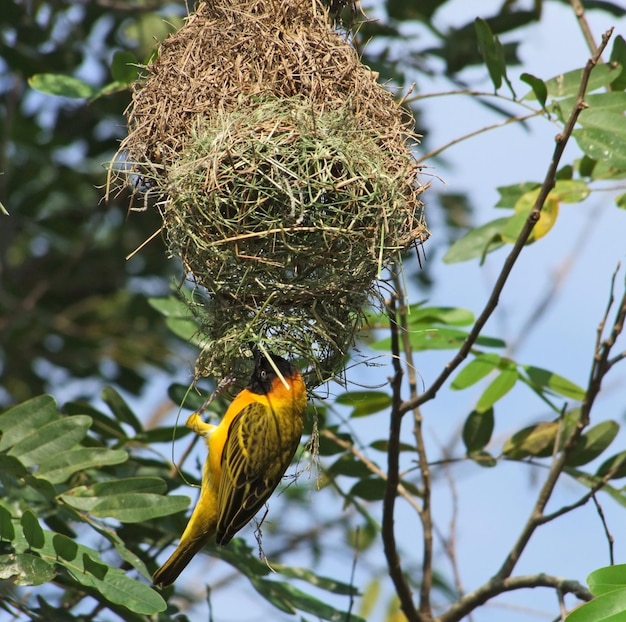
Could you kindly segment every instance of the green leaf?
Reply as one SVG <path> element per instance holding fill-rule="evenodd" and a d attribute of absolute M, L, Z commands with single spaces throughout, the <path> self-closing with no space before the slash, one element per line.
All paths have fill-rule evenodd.
<path fill-rule="evenodd" d="M 504 244 L 502 237 L 502 231 L 508 222 L 509 218 L 499 218 L 471 230 L 464 236 L 452 244 L 443 257 L 443 261 L 448 264 L 465 261 L 476 258 L 483 258 L 487 253 L 495 251 Z"/>
<path fill-rule="evenodd" d="M 626 136 L 622 134 L 612 132 L 608 130 L 591 127 L 575 130 L 572 134 L 582 151 L 591 158 L 598 161 L 603 161 L 616 168 L 622 169 L 626 168 Z"/>
<path fill-rule="evenodd" d="M 100 435 L 105 439 L 109 439 L 115 441 L 127 441 L 127 436 L 120 424 L 108 414 L 104 414 L 92 406 L 84 402 L 69 402 L 64 405 L 63 410 L 67 415 L 89 415 L 93 420 L 91 430 L 94 434 Z"/>
<path fill-rule="evenodd" d="M 341 475 L 349 477 L 364 478 L 368 478 L 371 474 L 371 472 L 364 463 L 357 459 L 350 453 L 343 453 L 327 470 L 328 473 L 334 475 Z"/>
<path fill-rule="evenodd" d="M 617 206 L 622 209 L 626 209 L 626 193 L 617 196 L 615 200 Z"/>
<path fill-rule="evenodd" d="M 626 508 L 626 497 L 622 489 L 619 490 L 609 484 L 605 483 L 598 477 L 571 467 L 565 466 L 564 472 L 581 484 L 591 489 L 596 487 L 602 484 L 602 492 L 609 494 L 617 503 Z"/>
<path fill-rule="evenodd" d="M 61 534 L 56 533 L 52 539 L 53 545 L 56 555 L 62 559 L 68 561 L 72 561 L 77 558 L 79 546 L 73 539 Z"/>
<path fill-rule="evenodd" d="M 553 77 L 545 82 L 548 97 L 558 99 L 576 96 L 578 93 L 584 69 L 578 69 Z M 612 66 L 608 64 L 599 64 L 593 70 L 590 77 L 587 88 L 587 93 L 590 93 L 609 84 L 621 74 L 621 66 Z M 532 92 L 527 94 L 523 99 L 536 99 L 536 95 Z"/>
<path fill-rule="evenodd" d="M 520 75 L 520 80 L 524 82 L 530 86 L 535 97 L 538 101 L 541 107 L 545 109 L 545 105 L 548 93 L 546 85 L 544 81 L 533 75 L 525 72 Z"/>
<path fill-rule="evenodd" d="M 6 508 L 0 504 L 0 541 L 12 541 L 15 536 L 15 532 L 12 520 L 12 516 L 10 511 Z"/>
<path fill-rule="evenodd" d="M 95 497 L 103 497 L 111 495 L 132 493 L 139 494 L 149 493 L 158 495 L 166 493 L 167 487 L 166 483 L 160 477 L 131 477 L 129 478 L 99 482 L 90 487 Z"/>
<path fill-rule="evenodd" d="M 282 585 L 277 582 L 259 578 L 255 576 L 248 575 L 251 583 L 256 590 L 269 602 L 275 607 L 281 611 L 291 614 L 295 614 L 296 610 L 284 593 L 277 585 Z"/>
<path fill-rule="evenodd" d="M 352 391 L 339 395 L 336 399 L 336 403 L 353 407 L 350 417 L 360 417 L 370 415 L 387 409 L 392 404 L 392 399 L 390 395 L 381 391 Z"/>
<path fill-rule="evenodd" d="M 463 429 L 462 436 L 468 455 L 483 449 L 490 442 L 494 427 L 494 410 L 490 408 L 483 412 L 473 411 L 466 420 Z"/>
<path fill-rule="evenodd" d="M 138 67 L 138 62 L 135 56 L 131 52 L 125 51 L 117 51 L 114 55 L 111 65 L 111 75 L 115 81 L 128 84 L 136 80 L 140 72 L 140 67 Z"/>
<path fill-rule="evenodd" d="M 207 341 L 201 334 L 198 325 L 194 320 L 174 318 L 169 317 L 165 319 L 167 327 L 179 338 L 196 346 L 200 346 Z"/>
<path fill-rule="evenodd" d="M 626 589 L 620 589 L 606 593 L 575 609 L 565 618 L 565 622 L 626 622 Z"/>
<path fill-rule="evenodd" d="M 517 203 L 521 197 L 541 187 L 541 184 L 536 182 L 527 182 L 506 186 L 498 187 L 497 190 L 501 197 L 494 207 L 501 208 L 513 208 Z"/>
<path fill-rule="evenodd" d="M 586 95 L 585 100 L 587 107 L 581 111 L 578 120 L 579 123 L 584 124 L 586 119 L 591 118 L 599 112 L 609 112 L 615 114 L 623 113 L 626 108 L 626 93 L 622 91 L 609 91 L 609 92 L 590 94 Z M 576 96 L 562 100 L 560 103 L 565 110 L 571 110 L 576 102 Z"/>
<path fill-rule="evenodd" d="M 29 78 L 28 83 L 31 88 L 52 95 L 78 99 L 90 98 L 96 95 L 99 89 L 77 78 L 71 76 L 59 74 L 35 74 Z"/>
<path fill-rule="evenodd" d="M 516 367 L 509 367 L 501 371 L 488 386 L 480 397 L 476 406 L 477 411 L 483 413 L 489 409 L 512 389 L 518 379 L 518 373 Z"/>
<path fill-rule="evenodd" d="M 188 384 L 173 383 L 168 388 L 168 395 L 172 402 L 183 409 L 188 409 L 192 411 L 198 411 L 204 404 L 209 396 L 210 392 L 216 387 L 212 385 L 209 391 L 198 393 L 195 387 L 190 388 Z M 219 397 L 211 405 L 212 409 L 216 403 L 220 403 Z M 183 425 L 182 429 L 186 429 Z M 225 412 L 225 407 L 222 411 Z M 171 437 L 167 440 L 172 440 Z"/>
<path fill-rule="evenodd" d="M 160 443 L 164 442 L 169 443 L 180 439 L 192 433 L 191 430 L 182 424 L 177 426 L 153 428 L 149 430 L 146 430 L 136 436 L 135 439 L 147 444 Z"/>
<path fill-rule="evenodd" d="M 83 439 L 92 422 L 90 417 L 83 415 L 75 415 L 58 419 L 36 429 L 28 436 L 12 447 L 8 454 L 17 457 L 25 466 L 30 467 L 71 448 Z"/>
<path fill-rule="evenodd" d="M 498 366 L 501 360 L 500 355 L 488 353 L 478 355 L 475 359 L 471 361 L 464 367 L 459 372 L 451 384 L 451 388 L 455 390 L 461 390 L 469 387 L 475 384 L 484 378 Z"/>
<path fill-rule="evenodd" d="M 122 463 L 128 459 L 128 454 L 125 450 L 102 448 L 86 448 L 80 447 L 64 451 L 41 462 L 36 472 L 37 477 L 43 478 L 54 484 L 65 482 L 73 473 L 91 468 Z"/>
<path fill-rule="evenodd" d="M 543 422 L 530 426 L 526 427 L 512 435 L 505 443 L 502 452 L 507 457 L 514 460 L 520 460 L 529 456 L 544 457 L 552 455 L 554 446 L 559 430 L 559 424 L 556 420 L 555 422 Z"/>
<path fill-rule="evenodd" d="M 442 327 L 430 329 L 412 331 L 409 335 L 409 340 L 412 348 L 416 351 L 439 350 L 455 350 L 464 342 L 467 337 L 468 333 L 464 331 Z M 500 348 L 507 346 L 501 339 L 484 336 L 479 336 L 474 344 L 479 346 Z M 386 338 L 370 345 L 373 349 L 390 351 L 391 347 L 391 338 Z"/>
<path fill-rule="evenodd" d="M 467 326 L 473 324 L 475 316 L 473 312 L 467 309 L 454 307 L 425 307 L 420 304 L 410 306 L 407 315 L 408 325 L 412 327 L 424 325 L 440 324 L 454 326 Z"/>
<path fill-rule="evenodd" d="M 567 164 L 563 166 L 556 172 L 555 177 L 556 181 L 573 181 L 574 168 L 571 164 Z"/>
<path fill-rule="evenodd" d="M 599 478 L 605 478 L 607 474 L 611 473 L 610 479 L 620 479 L 626 477 L 626 451 L 623 451 L 607 459 L 601 464 L 596 473 Z"/>
<path fill-rule="evenodd" d="M 142 426 L 132 410 L 118 392 L 112 387 L 105 387 L 101 393 L 102 400 L 108 405 L 112 412 L 118 420 L 131 426 L 135 432 L 142 432 Z"/>
<path fill-rule="evenodd" d="M 0 452 L 16 444 L 33 433 L 33 431 L 60 417 L 57 411 L 55 399 L 48 395 L 43 395 L 31 399 L 9 409 L 0 416 Z"/>
<path fill-rule="evenodd" d="M 343 622 L 346 618 L 346 613 L 336 609 L 330 605 L 309 595 L 289 584 L 277 581 L 272 581 L 254 576 L 249 576 L 251 583 L 260 594 L 280 610 L 287 613 L 296 614 L 296 609 L 311 614 L 322 620 L 327 620 L 333 622 Z M 351 614 L 349 619 L 354 622 L 365 622 L 358 616 Z"/>
<path fill-rule="evenodd" d="M 331 578 L 320 576 L 308 569 L 298 567 L 272 563 L 272 569 L 277 572 L 286 577 L 305 581 L 316 587 L 338 595 L 356 595 L 358 591 L 354 585 L 341 582 Z"/>
<path fill-rule="evenodd" d="M 510 244 L 514 244 L 517 240 L 529 216 L 531 210 L 529 209 L 525 211 L 517 211 L 514 215 L 507 219 L 507 223 L 503 228 L 501 234 L 502 240 Z"/>
<path fill-rule="evenodd" d="M 617 35 L 613 41 L 613 47 L 611 52 L 610 61 L 612 63 L 618 63 L 623 68 L 621 74 L 611 84 L 611 90 L 618 92 L 626 90 L 626 42 L 622 36 L 623 35 Z"/>
<path fill-rule="evenodd" d="M 2 473 L 3 479 L 5 481 L 9 480 L 9 475 L 13 481 L 10 483 L 16 488 L 21 487 L 23 478 L 24 478 L 29 474 L 26 468 L 16 457 L 5 454 L 0 454 L 0 473 Z"/>
<path fill-rule="evenodd" d="M 343 447 L 339 446 L 336 442 L 324 436 L 320 436 L 319 441 L 319 448 L 318 446 L 319 455 L 324 456 L 336 455 L 345 451 Z M 345 442 L 352 444 L 353 442 L 352 436 L 346 432 L 339 432 L 336 426 L 331 426 L 330 429 L 333 433 L 336 436 Z"/>
<path fill-rule="evenodd" d="M 503 52 L 500 44 L 498 46 L 499 40 L 493 34 L 489 25 L 486 21 L 480 18 L 476 18 L 474 23 L 475 31 L 477 36 L 479 48 L 484 61 L 488 69 L 490 77 L 496 91 L 501 87 L 504 74 L 503 67 Z"/>
<path fill-rule="evenodd" d="M 551 197 L 562 203 L 578 203 L 583 201 L 590 195 L 591 191 L 588 185 L 584 180 L 561 179 L 556 182 L 554 187 L 550 194 Z"/>
<path fill-rule="evenodd" d="M 33 586 L 42 585 L 51 581 L 56 574 L 53 565 L 48 563 L 40 557 L 28 552 L 15 554 L 14 573 L 15 577 L 13 581 L 16 586 Z"/>
<path fill-rule="evenodd" d="M 191 312 L 185 302 L 179 298 L 174 296 L 170 296 L 165 298 L 149 298 L 148 301 L 152 307 L 166 317 L 185 319 L 190 319 L 192 316 Z"/>
<path fill-rule="evenodd" d="M 381 452 L 386 453 L 389 451 L 389 440 L 381 440 L 372 441 L 369 446 L 374 449 Z M 405 443 L 401 442 L 399 445 L 399 451 L 406 451 L 415 452 L 416 450 L 415 446 Z"/>
<path fill-rule="evenodd" d="M 101 498 L 91 509 L 91 514 L 104 518 L 114 518 L 124 523 L 136 523 L 176 513 L 185 510 L 189 504 L 189 498 L 185 496 L 165 496 L 149 493 L 138 494 L 134 493 L 124 493 L 116 495 L 111 495 Z"/>
<path fill-rule="evenodd" d="M 497 466 L 497 460 L 489 453 L 483 450 L 479 450 L 468 453 L 468 458 L 472 459 L 476 464 L 480 466 L 489 468 Z"/>
<path fill-rule="evenodd" d="M 83 564 L 75 565 L 67 562 L 63 564 L 74 580 L 86 587 L 95 590 L 110 602 L 124 607 L 136 614 L 150 615 L 164 611 L 167 607 L 166 603 L 156 591 L 144 583 L 131 579 L 121 570 L 107 566 L 98 561 L 98 557 L 84 553 L 80 556 Z M 106 570 L 103 577 L 100 569 L 104 566 Z"/>
<path fill-rule="evenodd" d="M 350 490 L 350 495 L 358 497 L 367 501 L 379 501 L 384 498 L 386 485 L 384 480 L 378 477 L 366 477 L 356 482 Z"/>
<path fill-rule="evenodd" d="M 618 564 L 597 569 L 590 573 L 587 579 L 587 583 L 591 592 L 594 596 L 599 596 L 617 590 L 626 588 L 626 564 Z"/>
<path fill-rule="evenodd" d="M 594 426 L 588 430 L 581 436 L 578 443 L 568 457 L 567 466 L 581 466 L 590 462 L 599 456 L 613 441 L 619 431 L 619 424 L 611 420 L 605 420 Z"/>
<path fill-rule="evenodd" d="M 624 108 L 618 110 L 612 109 L 593 110 L 589 109 L 582 111 L 579 117 L 579 123 L 585 128 L 595 128 L 609 132 L 613 131 L 621 135 L 622 137 L 626 135 L 626 118 L 624 115 Z M 626 93 L 621 94 L 626 96 Z"/>
<path fill-rule="evenodd" d="M 541 389 L 546 388 L 556 394 L 579 401 L 583 399 L 585 395 L 585 390 L 579 386 L 565 378 L 551 371 L 533 366 L 522 366 L 526 373 L 531 384 Z"/>
<path fill-rule="evenodd" d="M 45 542 L 43 530 L 35 514 L 28 508 L 22 515 L 20 521 L 24 535 L 28 543 L 30 548 L 42 548 Z"/>

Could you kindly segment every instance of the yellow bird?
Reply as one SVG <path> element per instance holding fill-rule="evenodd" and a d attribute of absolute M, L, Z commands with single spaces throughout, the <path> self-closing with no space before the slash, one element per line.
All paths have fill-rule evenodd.
<path fill-rule="evenodd" d="M 269 355 L 284 378 L 284 383 L 264 354 L 257 352 L 255 356 L 255 367 L 248 385 L 235 397 L 218 426 L 207 424 L 194 412 L 185 424 L 204 439 L 208 449 L 208 456 L 204 466 L 200 497 L 176 549 L 169 558 L 153 575 L 153 585 L 164 587 L 172 584 L 198 551 L 214 536 L 219 545 L 226 545 L 239 530 L 249 522 L 274 491 L 288 467 L 297 448 L 302 434 L 307 401 L 306 388 L 300 370 L 280 356 Z"/>

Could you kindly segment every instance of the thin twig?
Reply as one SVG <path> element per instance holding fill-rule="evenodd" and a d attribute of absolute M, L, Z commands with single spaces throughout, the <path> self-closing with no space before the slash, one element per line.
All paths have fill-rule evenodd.
<path fill-rule="evenodd" d="M 344 440 L 339 437 L 329 429 L 323 429 L 320 434 L 351 453 L 375 475 L 386 481 L 388 479 L 387 474 L 356 447 L 352 444 Z M 397 493 L 401 496 L 420 514 L 421 508 L 412 494 L 408 492 L 401 482 L 397 488 Z"/>
<path fill-rule="evenodd" d="M 402 569 L 397 549 L 394 527 L 394 518 L 395 502 L 399 481 L 399 467 L 400 437 L 402 417 L 400 412 L 401 400 L 401 391 L 403 372 L 400 362 L 400 351 L 396 307 L 396 300 L 392 297 L 387 304 L 387 309 L 390 325 L 392 358 L 394 374 L 390 381 L 392 392 L 392 405 L 390 417 L 388 452 L 387 479 L 383 501 L 382 540 L 389 573 L 400 601 L 401 608 L 409 622 L 424 622 L 425 618 L 417 610 L 413 601 L 411 590 Z"/>
<path fill-rule="evenodd" d="M 432 610 L 430 600 L 433 581 L 433 524 L 431 508 L 432 492 L 432 481 L 426 445 L 423 433 L 423 417 L 418 406 L 413 409 L 413 430 L 422 482 L 422 508 L 419 515 L 422 525 L 423 552 L 422 559 L 422 577 L 420 585 L 420 601 L 419 610 L 426 620 L 432 618 Z M 410 334 L 407 317 L 407 309 L 404 303 L 405 296 L 401 276 L 394 265 L 393 276 L 394 286 L 399 302 L 397 317 L 400 323 L 400 335 L 402 339 L 402 348 L 408 373 L 408 381 L 410 398 L 418 397 L 417 379 L 410 340 Z"/>
<path fill-rule="evenodd" d="M 598 62 L 602 62 L 601 56 L 598 52 L 595 40 L 585 14 L 585 10 L 581 0 L 569 0 L 576 16 L 583 35 L 591 54 L 598 57 Z"/>
<path fill-rule="evenodd" d="M 587 504 L 590 499 L 595 498 L 595 494 L 605 486 L 609 478 L 607 475 L 598 482 L 583 496 L 577 501 L 571 504 L 564 506 L 549 514 L 545 514 L 537 518 L 536 521 L 538 526 L 546 524 L 566 514 Z"/>
<path fill-rule="evenodd" d="M 352 609 L 353 609 L 355 600 L 354 595 L 359 591 L 354 586 L 355 575 L 359 552 L 359 541 L 360 531 L 359 526 L 356 527 L 354 541 L 354 552 L 349 585 L 353 588 L 349 592 L 349 606 L 345 618 L 345 622 L 350 622 Z"/>
<path fill-rule="evenodd" d="M 615 561 L 614 556 L 614 538 L 610 532 L 608 526 L 604 512 L 594 493 L 592 497 L 594 503 L 598 514 L 602 523 L 605 534 L 607 539 L 609 550 L 609 561 L 610 565 L 614 565 Z"/>
<path fill-rule="evenodd" d="M 576 581 L 539 573 L 537 574 L 503 578 L 494 577 L 487 582 L 452 605 L 446 613 L 436 619 L 436 622 L 453 622 L 462 619 L 478 607 L 482 605 L 492 598 L 505 592 L 528 588 L 546 587 L 554 589 L 564 594 L 573 593 L 579 600 L 588 601 L 592 599 L 592 594 L 582 585 Z"/>
<path fill-rule="evenodd" d="M 443 540 L 446 554 L 451 564 L 454 583 L 458 593 L 461 597 L 465 592 L 461 576 L 456 553 L 456 539 L 459 507 L 458 498 L 458 494 L 455 480 L 451 473 L 450 462 L 444 463 L 444 472 L 449 485 L 451 494 L 452 508 L 449 529 L 449 536 Z M 467 617 L 469 622 L 473 622 L 471 612 Z M 444 457 L 450 458 L 445 450 Z"/>
<path fill-rule="evenodd" d="M 543 111 L 539 110 L 530 114 L 513 117 L 511 117 L 503 121 L 479 128 L 452 140 L 437 148 L 428 152 L 419 158 L 418 163 L 422 163 L 427 160 L 433 158 L 450 147 L 488 131 L 502 127 L 517 122 L 523 122 L 532 118 L 542 115 Z"/>
<path fill-rule="evenodd" d="M 612 278 L 609 301 L 603 319 L 598 326 L 594 359 L 590 373 L 588 388 L 581 406 L 580 426 L 584 427 L 588 425 L 591 408 L 601 388 L 602 380 L 611 367 L 609 356 L 612 348 L 623 329 L 626 316 L 626 287 L 624 291 L 618 307 L 611 331 L 608 337 L 604 341 L 602 338 L 610 310 L 614 301 L 614 289 L 617 273 L 620 268 L 619 264 Z"/>

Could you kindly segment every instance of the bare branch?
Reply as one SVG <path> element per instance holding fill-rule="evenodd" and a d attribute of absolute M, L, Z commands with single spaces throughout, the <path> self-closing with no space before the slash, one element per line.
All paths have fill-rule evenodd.
<path fill-rule="evenodd" d="M 430 600 L 433 581 L 433 522 L 431 508 L 431 499 L 432 481 L 425 440 L 423 434 L 423 418 L 418 406 L 412 409 L 414 425 L 413 432 L 416 444 L 417 460 L 422 480 L 422 508 L 419 515 L 422 523 L 423 556 L 422 561 L 422 579 L 420 585 L 420 612 L 429 620 L 432 616 L 432 610 Z M 394 270 L 394 287 L 399 299 L 400 304 L 397 314 L 400 324 L 400 333 L 408 374 L 408 381 L 411 400 L 418 396 L 417 381 L 410 340 L 410 336 L 407 318 L 407 309 L 404 303 L 404 292 L 399 274 Z"/>
<path fill-rule="evenodd" d="M 462 580 L 456 552 L 457 530 L 458 517 L 459 509 L 458 494 L 455 480 L 451 472 L 451 464 L 448 460 L 444 465 L 444 472 L 450 488 L 451 495 L 452 509 L 449 527 L 449 535 L 447 538 L 440 534 L 442 540 L 444 545 L 446 554 L 450 562 L 455 586 L 459 595 L 463 595 L 465 591 Z M 472 622 L 472 617 L 470 613 L 468 616 L 468 622 Z M 450 458 L 447 454 L 447 449 L 443 457 Z"/>
<path fill-rule="evenodd" d="M 540 110 L 526 115 L 511 117 L 505 120 L 486 126 L 485 126 L 456 138 L 435 149 L 428 152 L 421 157 L 418 162 L 421 163 L 438 155 L 450 147 L 488 131 L 502 127 L 517 122 L 523 122 L 535 117 L 542 115 L 544 111 Z"/>
<path fill-rule="evenodd" d="M 374 474 L 384 480 L 387 481 L 387 474 L 356 447 L 352 444 L 342 439 L 328 429 L 323 429 L 320 434 L 337 444 L 340 447 L 350 452 Z M 419 514 L 421 511 L 421 507 L 416 501 L 413 495 L 406 490 L 402 483 L 398 483 L 397 493 L 405 499 Z"/>
<path fill-rule="evenodd" d="M 539 517 L 536 520 L 538 526 L 543 525 L 587 504 L 590 499 L 595 498 L 595 493 L 599 491 L 605 485 L 609 477 L 605 477 L 595 485 L 582 497 L 577 501 L 569 505 L 563 506 L 557 510 L 549 514 L 546 514 Z"/>
<path fill-rule="evenodd" d="M 611 350 L 623 330 L 626 317 L 626 286 L 623 292 L 609 336 L 602 340 L 607 320 L 614 301 L 614 290 L 616 277 L 620 266 L 618 265 L 612 279 L 609 301 L 603 319 L 598 326 L 594 359 L 591 368 L 587 391 L 581 407 L 580 425 L 584 427 L 588 426 L 591 409 L 596 398 L 600 391 L 603 378 L 615 363 L 622 359 L 620 354 L 610 362 L 609 358 Z"/>
<path fill-rule="evenodd" d="M 435 620 L 435 622 L 454 622 L 462 619 L 478 607 L 482 605 L 492 598 L 505 592 L 528 588 L 546 587 L 554 589 L 562 594 L 573 593 L 579 600 L 588 601 L 592 599 L 591 593 L 578 582 L 540 573 L 539 574 L 502 578 L 494 577 L 484 585 L 471 592 L 451 606 L 447 612 Z"/>
<path fill-rule="evenodd" d="M 609 549 L 609 561 L 610 565 L 614 565 L 614 539 L 608 527 L 604 513 L 603 509 L 597 499 L 595 493 L 592 496 L 598 514 L 602 523 L 607 540 Z"/>
<path fill-rule="evenodd" d="M 413 601 L 412 593 L 402 569 L 397 549 L 394 527 L 394 518 L 395 502 L 398 486 L 400 482 L 399 473 L 400 434 L 402 418 L 400 407 L 402 402 L 401 391 L 403 372 L 400 362 L 400 351 L 396 307 L 396 300 L 392 297 L 387 304 L 387 310 L 390 324 L 392 357 L 394 374 L 390 382 L 392 390 L 392 405 L 390 419 L 387 478 L 383 503 L 382 536 L 384 551 L 390 575 L 400 602 L 401 608 L 409 622 L 425 622 L 426 619 L 417 610 Z"/>
<path fill-rule="evenodd" d="M 598 55 L 598 62 L 602 62 L 601 56 L 598 52 L 595 40 L 585 14 L 585 10 L 581 0 L 568 0 L 573 9 L 586 42 L 592 55 Z"/>

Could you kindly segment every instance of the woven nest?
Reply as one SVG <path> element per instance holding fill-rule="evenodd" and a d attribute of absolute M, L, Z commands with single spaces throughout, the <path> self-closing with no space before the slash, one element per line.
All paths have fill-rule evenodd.
<path fill-rule="evenodd" d="M 363 321 L 363 312 L 376 294 L 375 277 L 403 250 L 426 239 L 416 164 L 410 150 L 413 140 L 412 121 L 361 63 L 354 48 L 331 26 L 327 13 L 316 0 L 219 0 L 201 5 L 179 32 L 164 41 L 144 80 L 136 84 L 128 116 L 129 134 L 120 147 L 126 161 L 126 173 L 140 190 L 157 197 L 169 248 L 207 294 L 191 308 L 201 321 L 206 344 L 195 367 L 197 376 L 224 374 L 252 343 L 262 343 L 277 354 L 297 355 L 312 364 L 320 383 L 338 371 Z"/>

